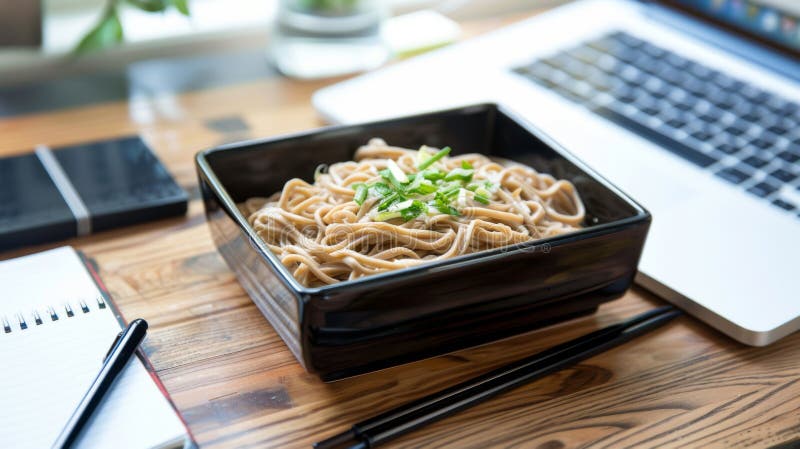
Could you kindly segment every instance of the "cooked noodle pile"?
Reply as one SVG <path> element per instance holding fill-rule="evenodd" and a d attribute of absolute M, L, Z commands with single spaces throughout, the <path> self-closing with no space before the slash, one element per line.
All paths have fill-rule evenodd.
<path fill-rule="evenodd" d="M 441 150 L 423 146 L 419 151 L 390 146 L 377 137 L 355 152 L 355 161 L 341 162 L 318 170 L 313 185 L 299 179 L 289 180 L 281 191 L 268 198 L 249 198 L 241 207 L 256 232 L 302 285 L 320 286 L 493 248 L 516 244 L 573 231 L 579 228 L 584 216 L 584 207 L 572 183 L 541 173 L 520 164 L 494 161 L 480 154 L 468 154 L 448 158 L 449 148 Z"/>

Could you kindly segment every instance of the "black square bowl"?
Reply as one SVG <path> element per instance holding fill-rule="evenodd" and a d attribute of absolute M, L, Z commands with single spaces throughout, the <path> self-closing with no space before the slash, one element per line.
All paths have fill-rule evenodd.
<path fill-rule="evenodd" d="M 597 310 L 599 304 L 620 297 L 632 283 L 651 219 L 648 212 L 530 124 L 495 104 L 480 105 L 359 125 L 330 127 L 287 136 L 230 144 L 198 153 L 196 161 L 207 217 L 216 246 L 249 295 L 305 368 L 330 381 L 485 343 Z M 281 189 L 286 181 L 296 176 L 310 182 L 317 165 L 351 160 L 355 150 L 373 137 L 381 137 L 393 145 L 416 148 L 423 144 L 438 147 L 451 146 L 456 153 L 476 152 L 517 161 L 574 183 L 587 207 L 584 228 L 576 232 L 514 246 L 471 254 L 312 289 L 299 284 L 256 234 L 235 205 L 253 196 L 267 196 Z"/>

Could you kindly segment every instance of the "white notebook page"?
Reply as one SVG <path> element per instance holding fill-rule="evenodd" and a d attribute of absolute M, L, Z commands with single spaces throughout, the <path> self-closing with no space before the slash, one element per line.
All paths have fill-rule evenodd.
<path fill-rule="evenodd" d="M 0 372 L 0 441 L 3 447 L 19 449 L 44 449 L 49 448 L 100 369 L 104 357 L 120 326 L 109 307 L 101 308 L 96 299 L 100 293 L 73 248 L 66 247 L 0 263 L 0 319 L 6 318 L 11 331 L 0 327 L 0 357 L 2 361 Z M 139 449 L 170 447 L 182 447 L 186 436 L 185 428 L 139 359 L 131 360 L 85 428 L 74 447 L 83 449 L 102 448 Z M 49 312 L 51 306 L 59 319 L 53 322 Z M 43 324 L 36 325 L 34 311 L 38 312 Z M 21 329 L 19 321 L 20 314 L 27 325 L 27 329 Z M 73 317 L 67 316 L 66 304 L 71 306 Z M 89 312 L 84 312 L 81 301 L 87 306 Z"/>

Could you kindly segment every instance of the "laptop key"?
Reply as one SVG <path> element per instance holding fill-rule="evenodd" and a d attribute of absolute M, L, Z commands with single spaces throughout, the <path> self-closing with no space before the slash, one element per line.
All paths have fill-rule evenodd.
<path fill-rule="evenodd" d="M 680 118 L 673 118 L 666 121 L 666 123 L 670 126 L 674 128 L 682 128 L 686 126 L 687 124 L 688 123 L 684 120 Z"/>
<path fill-rule="evenodd" d="M 740 184 L 746 180 L 751 176 L 747 173 L 737 168 L 733 167 L 729 167 L 724 169 L 717 172 L 716 175 L 734 184 Z"/>
<path fill-rule="evenodd" d="M 691 134 L 692 136 L 693 137 L 700 141 L 706 141 L 710 140 L 713 136 L 708 132 L 704 130 L 698 130 Z"/>
<path fill-rule="evenodd" d="M 761 182 L 747 189 L 747 191 L 755 195 L 760 197 L 764 197 L 768 196 L 778 190 L 779 188 L 767 182 Z"/>
<path fill-rule="evenodd" d="M 796 114 L 800 111 L 800 104 L 790 102 L 785 105 L 784 106 L 781 112 L 782 115 L 789 116 Z"/>
<path fill-rule="evenodd" d="M 768 161 L 760 157 L 755 155 L 752 155 L 743 160 L 743 162 L 755 168 L 759 168 L 763 167 L 769 163 Z"/>
<path fill-rule="evenodd" d="M 685 159 L 703 168 L 710 166 L 718 160 L 713 157 L 708 155 L 682 142 L 678 141 L 671 137 L 657 131 L 642 123 L 636 121 L 607 107 L 602 106 L 595 109 L 594 112 L 615 123 L 637 134 L 654 141 L 672 153 Z"/>
<path fill-rule="evenodd" d="M 735 136 L 740 136 L 746 132 L 750 125 L 744 122 L 738 120 L 729 125 L 726 129 L 725 127 L 725 132 Z"/>
<path fill-rule="evenodd" d="M 586 64 L 593 64 L 600 58 L 601 54 L 587 46 L 579 46 L 574 48 L 567 51 L 566 53 L 572 57 Z"/>
<path fill-rule="evenodd" d="M 770 95 L 765 101 L 766 107 L 776 114 L 781 114 L 788 101 L 782 99 L 774 95 Z"/>
<path fill-rule="evenodd" d="M 640 46 L 646 42 L 629 34 L 624 32 L 616 32 L 610 36 L 618 41 L 627 46 L 635 48 Z"/>
<path fill-rule="evenodd" d="M 708 123 L 714 123 L 718 122 L 721 118 L 723 114 L 719 109 L 713 108 L 700 115 L 700 118 L 704 121 Z"/>
<path fill-rule="evenodd" d="M 683 70 L 693 63 L 687 59 L 680 56 L 674 53 L 670 53 L 663 59 L 668 63 L 674 67 L 678 69 Z"/>
<path fill-rule="evenodd" d="M 785 161 L 790 163 L 794 163 L 800 160 L 800 155 L 796 152 L 790 150 L 786 150 L 778 154 L 777 156 Z"/>
<path fill-rule="evenodd" d="M 703 97 L 705 95 L 707 87 L 706 83 L 694 78 L 687 78 L 680 86 L 694 95 L 699 97 Z"/>
<path fill-rule="evenodd" d="M 629 67 L 635 66 L 638 59 L 642 57 L 639 51 L 625 46 L 617 44 L 608 50 L 607 53 L 613 56 L 623 62 L 627 63 Z"/>
<path fill-rule="evenodd" d="M 707 67 L 700 64 L 695 63 L 691 63 L 688 67 L 689 72 L 696 77 L 703 80 L 709 80 L 716 74 L 713 70 Z"/>
<path fill-rule="evenodd" d="M 772 204 L 777 206 L 784 210 L 788 211 L 792 211 L 796 209 L 795 205 L 787 201 L 780 199 L 775 199 L 772 203 Z"/>
<path fill-rule="evenodd" d="M 592 73 L 584 80 L 591 85 L 596 89 L 600 91 L 607 91 L 611 89 L 614 85 L 612 78 L 605 74 Z"/>
<path fill-rule="evenodd" d="M 717 144 L 716 149 L 726 154 L 731 155 L 736 153 L 741 149 L 729 143 L 722 143 L 718 145 Z"/>
<path fill-rule="evenodd" d="M 717 72 L 712 78 L 711 81 L 720 87 L 728 91 L 735 91 L 741 84 L 741 82 L 721 73 Z"/>
<path fill-rule="evenodd" d="M 798 176 L 791 172 L 783 168 L 779 168 L 770 173 L 770 176 L 782 182 L 787 183 L 794 181 Z"/>
<path fill-rule="evenodd" d="M 611 48 L 620 44 L 610 36 L 604 36 L 593 40 L 586 43 L 587 46 L 602 53 L 608 53 Z"/>
<path fill-rule="evenodd" d="M 526 77 L 531 78 L 537 80 L 547 80 L 550 76 L 553 70 L 551 67 L 539 61 L 534 62 L 534 63 L 514 69 L 515 72 Z"/>
<path fill-rule="evenodd" d="M 787 133 L 789 131 L 785 124 L 781 123 L 776 123 L 767 127 L 767 130 L 774 134 L 779 135 L 783 135 Z"/>
<path fill-rule="evenodd" d="M 768 149 L 774 146 L 775 141 L 767 137 L 762 136 L 752 140 L 751 144 L 756 147 L 762 149 Z"/>
<path fill-rule="evenodd" d="M 769 96 L 768 93 L 754 86 L 747 84 L 745 84 L 739 91 L 741 95 L 755 103 L 759 104 L 764 103 Z"/>

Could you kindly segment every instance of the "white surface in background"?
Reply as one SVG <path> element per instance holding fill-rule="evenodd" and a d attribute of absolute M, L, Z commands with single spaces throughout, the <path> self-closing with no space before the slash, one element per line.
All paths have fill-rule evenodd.
<path fill-rule="evenodd" d="M 392 54 L 401 55 L 435 47 L 454 42 L 460 35 L 460 26 L 452 20 L 437 12 L 430 10 L 422 10 L 416 12 L 394 17 L 386 22 L 381 31 L 382 37 L 388 46 Z"/>

